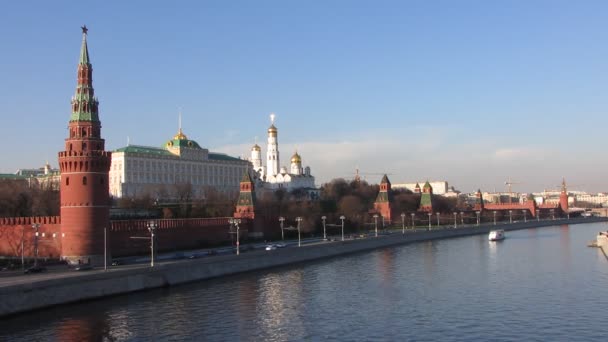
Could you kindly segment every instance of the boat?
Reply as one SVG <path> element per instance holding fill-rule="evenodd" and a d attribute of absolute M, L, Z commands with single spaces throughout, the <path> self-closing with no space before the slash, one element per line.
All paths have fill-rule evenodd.
<path fill-rule="evenodd" d="M 491 230 L 488 237 L 489 241 L 498 241 L 503 240 L 505 239 L 505 235 L 504 230 Z"/>

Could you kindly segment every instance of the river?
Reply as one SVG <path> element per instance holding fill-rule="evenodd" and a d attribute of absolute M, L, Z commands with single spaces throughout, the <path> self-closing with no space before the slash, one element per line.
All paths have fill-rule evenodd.
<path fill-rule="evenodd" d="M 586 247 L 599 231 L 608 229 L 605 222 L 507 232 L 507 240 L 490 243 L 485 235 L 416 243 L 277 269 L 255 272 L 208 281 L 53 308 L 3 319 L 0 323 L 0 341 L 360 341 L 595 341 L 608 339 L 608 261 L 599 249 Z"/>

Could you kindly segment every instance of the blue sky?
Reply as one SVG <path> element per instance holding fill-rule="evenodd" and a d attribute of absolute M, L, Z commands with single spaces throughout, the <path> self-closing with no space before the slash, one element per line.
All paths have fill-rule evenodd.
<path fill-rule="evenodd" d="M 67 130 L 81 38 L 80 26 L 86 23 L 96 93 L 99 98 L 103 134 L 108 150 L 126 146 L 128 136 L 132 144 L 159 146 L 178 131 L 178 106 L 182 106 L 184 133 L 211 150 L 247 157 L 256 136 L 264 149 L 269 113 L 276 112 L 283 165 L 297 148 L 319 184 L 336 177 L 352 177 L 356 167 L 367 173 L 389 173 L 393 183 L 427 180 L 445 180 L 462 191 L 505 189 L 504 182 L 509 178 L 520 182 L 519 191 L 538 191 L 556 187 L 564 176 L 574 189 L 608 192 L 605 151 L 608 103 L 608 25 L 608 2 L 604 1 L 300 1 L 107 1 L 103 2 L 43 1 L 0 2 L 0 107 L 2 140 L 0 172 L 43 165 L 47 159 L 55 167 Z M 378 182 L 381 176 L 369 175 L 369 182 Z"/>

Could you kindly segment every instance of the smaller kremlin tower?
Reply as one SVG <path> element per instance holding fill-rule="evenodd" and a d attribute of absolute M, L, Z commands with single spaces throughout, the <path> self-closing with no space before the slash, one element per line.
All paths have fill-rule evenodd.
<path fill-rule="evenodd" d="M 391 203 L 390 198 L 391 184 L 386 174 L 385 174 L 382 179 L 380 183 L 380 189 L 374 204 L 374 208 L 386 221 L 391 222 Z"/>
<path fill-rule="evenodd" d="M 428 181 L 426 181 L 423 187 L 420 202 L 419 211 L 427 212 L 432 213 L 433 211 L 433 191 L 432 187 Z"/>
<path fill-rule="evenodd" d="M 77 73 L 77 87 L 71 102 L 72 111 L 68 127 L 68 136 L 65 140 L 65 150 L 58 154 L 61 174 L 60 197 L 61 229 L 63 238 L 62 243 L 61 258 L 72 264 L 85 263 L 96 265 L 104 264 L 104 228 L 109 228 L 109 211 L 110 207 L 109 188 L 109 174 L 111 154 L 105 151 L 105 141 L 101 137 L 101 124 L 98 113 L 98 101 L 94 94 L 92 74 L 93 70 L 89 57 L 87 42 L 87 27 L 82 26 L 82 42 Z"/>
<path fill-rule="evenodd" d="M 561 209 L 564 213 L 568 213 L 569 209 L 568 204 L 568 195 L 567 188 L 565 180 L 563 177 L 562 184 L 560 195 L 559 204 Z"/>
<path fill-rule="evenodd" d="M 236 209 L 234 215 L 235 218 L 242 218 L 255 219 L 255 203 L 256 201 L 254 184 L 249 172 L 249 170 L 246 170 L 240 183 L 240 191 L 236 206 Z"/>

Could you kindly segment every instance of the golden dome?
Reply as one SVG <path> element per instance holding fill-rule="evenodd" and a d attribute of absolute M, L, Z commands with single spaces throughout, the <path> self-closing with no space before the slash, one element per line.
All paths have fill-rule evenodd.
<path fill-rule="evenodd" d="M 276 134 L 277 133 L 277 129 L 274 125 L 273 123 L 268 129 L 268 132 L 269 134 L 272 133 Z"/>
<path fill-rule="evenodd" d="M 256 144 L 252 147 L 252 151 L 261 151 L 261 147 L 257 144 Z"/>
<path fill-rule="evenodd" d="M 292 157 L 291 159 L 291 163 L 296 163 L 301 164 L 301 159 L 300 155 L 296 152 L 295 153 Z"/>
<path fill-rule="evenodd" d="M 173 140 L 186 140 L 188 139 L 186 135 L 183 133 L 181 128 L 180 127 L 178 134 L 174 136 Z"/>

